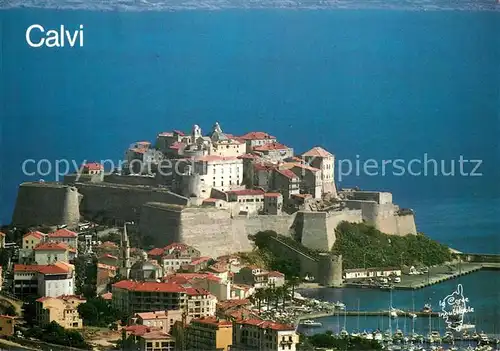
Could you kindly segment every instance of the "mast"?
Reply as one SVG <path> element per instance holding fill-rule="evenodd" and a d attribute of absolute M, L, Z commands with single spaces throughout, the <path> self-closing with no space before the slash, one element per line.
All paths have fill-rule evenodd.
<path fill-rule="evenodd" d="M 414 292 L 412 289 L 412 306 L 413 312 L 411 313 L 415 314 L 415 307 L 414 296 Z M 413 336 L 415 332 L 414 329 L 415 323 L 415 319 L 412 315 L 412 336 Z"/>
<path fill-rule="evenodd" d="M 358 297 L 358 307 L 357 322 L 357 331 L 359 334 L 360 330 L 359 319 L 360 318 L 359 314 L 360 316 L 360 300 Z"/>

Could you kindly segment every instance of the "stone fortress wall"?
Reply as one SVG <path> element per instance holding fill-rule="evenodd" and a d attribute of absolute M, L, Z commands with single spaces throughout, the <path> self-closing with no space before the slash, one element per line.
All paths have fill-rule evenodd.
<path fill-rule="evenodd" d="M 29 182 L 20 184 L 12 220 L 12 225 L 27 227 L 40 225 L 53 226 L 65 224 L 72 225 L 78 224 L 80 218 L 79 203 L 81 198 L 76 187 L 54 183 L 38 182 Z"/>
<path fill-rule="evenodd" d="M 20 187 L 13 218 L 13 224 L 26 227 L 36 225 L 76 225 L 82 213 L 85 218 L 113 219 L 118 222 L 138 221 L 142 237 L 150 237 L 149 241 L 159 246 L 178 241 L 199 248 L 203 255 L 216 256 L 238 251 L 252 250 L 252 245 L 248 236 L 263 230 L 273 230 L 280 234 L 293 237 L 307 247 L 320 250 L 330 250 L 335 242 L 335 230 L 340 221 L 357 222 L 365 222 L 373 225 L 381 231 L 391 234 L 403 235 L 416 233 L 413 212 L 409 210 L 403 211 L 392 203 L 391 193 L 367 192 L 357 192 L 359 198 L 346 199 L 346 209 L 328 212 L 314 211 L 300 211 L 292 215 L 256 215 L 252 216 L 238 215 L 226 208 L 213 208 L 196 206 L 187 198 L 171 192 L 166 188 L 144 185 L 136 185 L 99 182 L 90 177 L 82 181 L 71 184 L 47 183 L 24 183 Z M 137 177 L 135 181 L 147 178 Z"/>

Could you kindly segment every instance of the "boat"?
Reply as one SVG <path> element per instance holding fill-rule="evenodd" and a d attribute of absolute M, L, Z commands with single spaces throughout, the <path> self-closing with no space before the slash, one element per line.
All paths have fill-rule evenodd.
<path fill-rule="evenodd" d="M 453 343 L 454 339 L 454 336 L 452 332 L 450 331 L 446 331 L 442 339 L 443 342 L 446 343 Z"/>
<path fill-rule="evenodd" d="M 395 339 L 396 339 L 400 340 L 404 338 L 404 335 L 402 331 L 403 330 L 397 329 L 394 334 L 393 337 Z"/>
<path fill-rule="evenodd" d="M 346 338 L 350 335 L 349 334 L 346 329 L 343 329 L 341 330 L 339 335 L 344 338 Z"/>
<path fill-rule="evenodd" d="M 414 313 L 409 313 L 408 316 L 413 319 L 416 319 L 417 317 L 418 316 Z"/>
<path fill-rule="evenodd" d="M 431 333 L 429 333 L 427 337 L 427 341 L 430 343 L 436 343 L 441 342 L 441 336 L 439 332 L 437 331 L 431 331 Z"/>
<path fill-rule="evenodd" d="M 393 318 L 397 318 L 398 316 L 397 311 L 394 309 L 392 309 L 389 313 L 390 317 Z"/>
<path fill-rule="evenodd" d="M 345 309 L 345 304 L 339 301 L 338 301 L 334 303 L 335 308 L 342 309 L 342 310 Z"/>
<path fill-rule="evenodd" d="M 426 313 L 430 313 L 432 312 L 432 308 L 430 304 L 426 303 L 422 309 L 421 312 Z"/>
<path fill-rule="evenodd" d="M 382 341 L 383 339 L 383 334 L 379 331 L 377 331 L 373 333 L 373 339 L 377 341 Z"/>
<path fill-rule="evenodd" d="M 479 341 L 481 341 L 483 343 L 487 343 L 489 342 L 489 338 L 487 334 L 483 332 L 479 333 Z"/>
<path fill-rule="evenodd" d="M 374 337 L 372 333 L 369 333 L 365 331 L 363 331 L 360 336 L 363 338 L 367 339 L 368 340 L 373 340 Z"/>
<path fill-rule="evenodd" d="M 306 327 L 321 327 L 323 323 L 312 320 L 304 320 L 300 322 L 300 325 Z"/>

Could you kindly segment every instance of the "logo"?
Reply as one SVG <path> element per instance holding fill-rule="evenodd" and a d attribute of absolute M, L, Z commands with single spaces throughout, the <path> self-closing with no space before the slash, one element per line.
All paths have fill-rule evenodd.
<path fill-rule="evenodd" d="M 457 289 L 451 294 L 447 296 L 442 300 L 438 301 L 441 308 L 441 312 L 439 312 L 439 317 L 443 318 L 448 328 L 456 331 L 460 331 L 464 323 L 464 318 L 465 314 L 474 312 L 474 309 L 469 306 L 468 307 L 469 299 L 463 295 L 463 288 L 462 284 L 458 284 Z"/>

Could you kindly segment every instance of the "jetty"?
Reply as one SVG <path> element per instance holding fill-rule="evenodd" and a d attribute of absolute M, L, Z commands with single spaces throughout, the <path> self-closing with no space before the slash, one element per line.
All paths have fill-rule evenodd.
<path fill-rule="evenodd" d="M 298 317 L 298 320 L 314 319 L 339 315 L 342 316 L 380 316 L 389 316 L 390 311 L 386 310 L 372 311 L 359 311 L 355 310 L 347 311 L 341 311 L 339 310 L 334 312 L 321 312 L 305 314 Z M 398 310 L 394 311 L 398 314 L 398 318 L 404 317 L 409 318 L 413 318 L 412 313 L 418 317 L 428 317 L 435 318 L 439 317 L 439 313 L 435 312 L 423 312 L 417 311 L 413 312 L 407 311 Z"/>

